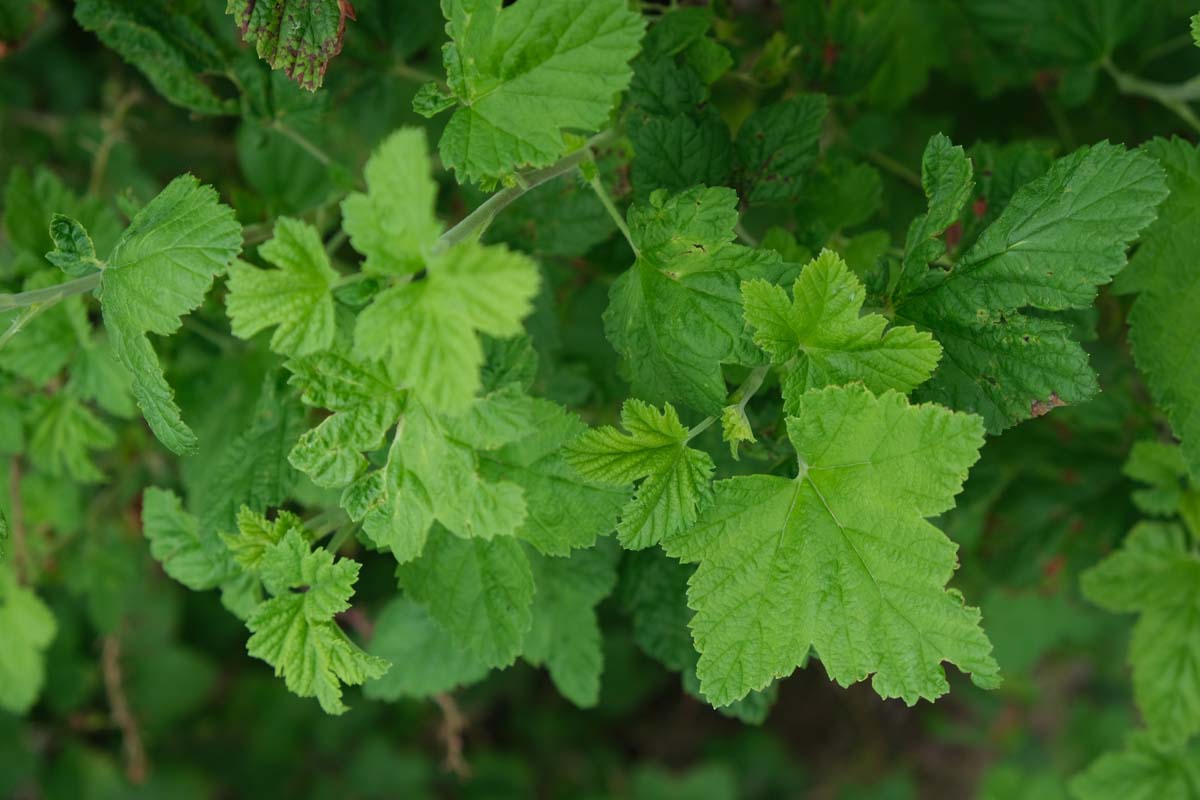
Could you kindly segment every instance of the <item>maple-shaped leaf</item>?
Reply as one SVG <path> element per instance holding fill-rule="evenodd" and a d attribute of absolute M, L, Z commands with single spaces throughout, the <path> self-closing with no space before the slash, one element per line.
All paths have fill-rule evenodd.
<path fill-rule="evenodd" d="M 1175 524 L 1143 522 L 1133 529 L 1120 550 L 1083 574 L 1080 584 L 1087 599 L 1111 611 L 1139 613 L 1130 648 L 1135 697 L 1150 730 L 1167 741 L 1182 743 L 1200 730 L 1200 558 L 1189 544 L 1187 533 Z"/>
<path fill-rule="evenodd" d="M 221 273 L 241 249 L 241 231 L 232 209 L 218 202 L 216 191 L 187 174 L 176 179 L 136 214 L 111 251 L 102 270 L 99 290 L 104 321 L 115 356 L 131 375 L 133 395 L 156 437 L 171 451 L 182 454 L 195 450 L 196 436 L 184 421 L 147 334 L 170 335 L 180 328 L 180 317 L 200 305 L 216 274 Z"/>
<path fill-rule="evenodd" d="M 645 25 L 641 15 L 631 10 L 626 0 L 520 0 L 504 9 L 500 0 L 445 0 L 442 5 L 451 41 L 443 49 L 450 96 L 427 90 L 421 94 L 423 110 L 435 113 L 457 101 L 458 107 L 446 127 L 439 146 L 443 162 L 465 181 L 480 181 L 502 177 L 522 167 L 547 166 L 567 151 L 562 131 L 597 131 L 609 117 L 616 95 L 628 87 L 632 73 L 629 62 L 636 55 Z"/>
<path fill-rule="evenodd" d="M 330 488 L 342 487 L 351 482 L 367 466 L 363 453 L 381 448 L 387 431 L 396 421 L 402 407 L 402 394 L 393 387 L 385 371 L 378 364 L 359 362 L 345 355 L 333 352 L 325 352 L 290 361 L 285 365 L 293 374 L 290 384 L 299 388 L 304 404 L 333 412 L 315 427 L 303 433 L 288 456 L 290 463 L 319 486 Z"/>
<path fill-rule="evenodd" d="M 929 383 L 918 391 L 918 397 L 983 415 L 989 432 L 997 433 L 1025 419 L 1046 413 L 1056 406 L 1089 400 L 1098 390 L 1097 378 L 1081 345 L 1071 337 L 1067 323 L 1053 313 L 1091 306 L 1099 286 L 1109 282 L 1125 264 L 1127 247 L 1152 220 L 1167 191 L 1163 171 L 1147 155 L 1103 142 L 1057 160 L 1046 174 L 1017 191 L 1005 209 L 951 268 L 918 269 L 906 254 L 905 278 L 893 300 L 896 320 L 930 330 L 943 348 L 943 358 Z M 961 159 L 956 169 L 944 169 L 943 159 L 931 159 L 943 175 L 930 184 L 950 183 L 955 202 L 964 199 Z M 936 137 L 929 147 L 943 152 L 947 143 Z M 929 254 L 942 250 L 935 242 Z M 926 252 L 924 244 L 912 252 Z"/>
<path fill-rule="evenodd" d="M 366 194 L 349 197 L 344 207 L 352 245 L 366 257 L 368 271 L 391 276 L 391 281 L 358 316 L 354 333 L 354 355 L 367 360 L 382 359 L 398 384 L 415 392 L 437 412 L 454 414 L 465 411 L 480 386 L 479 370 L 485 360 L 480 335 L 504 338 L 519 335 L 541 280 L 537 266 L 529 258 L 499 245 L 486 247 L 470 241 L 447 249 L 441 246 L 432 207 L 437 195 L 428 178 L 432 168 L 420 132 L 402 130 L 392 135 L 367 163 L 366 172 L 371 181 Z"/>
<path fill-rule="evenodd" d="M 356 19 L 350 0 L 228 0 L 226 13 L 232 15 L 246 41 L 255 43 L 258 55 L 274 69 L 281 69 L 302 87 L 312 90 L 320 88 L 330 61 L 341 52 L 347 18 Z"/>
<path fill-rule="evenodd" d="M 949 510 L 984 439 L 979 418 L 930 405 L 913 406 L 892 390 L 877 398 L 861 386 L 810 391 L 798 399 L 795 416 L 787 418 L 788 434 L 798 454 L 799 473 L 795 479 L 761 475 L 718 481 L 712 500 L 693 526 L 665 539 L 664 546 L 670 555 L 699 565 L 689 583 L 689 605 L 697 612 L 690 623 L 700 658 L 697 670 L 703 694 L 715 705 L 725 705 L 792 672 L 814 647 L 830 677 L 844 686 L 873 675 L 872 685 L 882 697 L 900 697 L 910 704 L 942 695 L 949 689 L 941 662 L 954 663 L 985 687 L 998 682 L 998 671 L 976 609 L 965 605 L 960 593 L 944 588 L 956 566 L 956 546 L 926 519 Z"/>
<path fill-rule="evenodd" d="M 171 578 L 195 591 L 212 589 L 231 577 L 235 569 L 230 553 L 216 531 L 203 531 L 197 518 L 184 511 L 178 497 L 171 491 L 151 487 L 144 492 L 142 510 L 143 533 L 149 541 L 151 553 Z"/>
<path fill-rule="evenodd" d="M 741 286 L 747 323 L 754 329 L 754 340 L 781 371 L 785 412 L 793 413 L 800 396 L 807 390 L 859 381 L 876 394 L 891 389 L 906 394 L 929 378 L 936 366 L 942 350 L 929 333 L 908 326 L 888 328 L 887 318 L 879 314 L 860 315 L 867 292 L 837 253 L 826 250 L 804 268 L 794 283 L 791 300 L 783 288 L 761 280 L 745 282 Z"/>
<path fill-rule="evenodd" d="M 391 665 L 386 660 L 366 653 L 351 641 L 334 620 L 336 614 L 347 610 L 359 569 L 355 562 L 343 559 L 335 560 L 333 554 L 323 549 L 312 550 L 299 529 L 293 528 L 262 557 L 259 570 L 262 581 L 272 597 L 254 610 L 247 623 L 252 634 L 246 645 L 249 654 L 273 665 L 276 675 L 283 677 L 289 690 L 302 697 L 316 697 L 326 713 L 339 714 L 348 709 L 341 701 L 342 684 L 360 685 L 385 673 Z"/>
<path fill-rule="evenodd" d="M 259 247 L 259 255 L 279 269 L 263 270 L 239 260 L 230 265 L 226 303 L 234 335 L 247 340 L 265 328 L 277 326 L 270 343 L 271 349 L 284 355 L 301 356 L 328 349 L 333 342 L 335 327 L 332 290 L 339 276 L 332 268 L 317 230 L 309 224 L 291 218 L 280 218 L 275 224 L 273 237 Z"/>
<path fill-rule="evenodd" d="M 742 281 L 759 278 L 775 283 L 796 270 L 773 251 L 751 249 L 734 243 L 738 195 L 732 189 L 696 187 L 670 197 L 658 191 L 646 205 L 633 205 L 628 214 L 629 226 L 638 254 L 634 265 L 613 284 L 604 318 L 606 335 L 625 361 L 631 374 L 634 394 L 652 402 L 680 402 L 709 415 L 720 416 L 727 397 L 721 364 L 759 364 L 763 360 L 745 329 L 740 288 Z"/>
<path fill-rule="evenodd" d="M 711 496 L 710 484 L 714 467 L 711 457 L 703 451 L 688 447 L 691 437 L 689 430 L 682 425 L 674 408 L 667 403 L 661 411 L 642 401 L 630 399 L 622 407 L 621 423 L 627 433 L 609 426 L 591 429 L 565 447 L 567 460 L 575 470 L 588 479 L 620 487 L 628 486 L 640 481 L 636 494 L 624 508 L 617 530 L 620 543 L 628 549 L 642 549 L 658 543 L 671 534 L 694 523 L 701 504 Z"/>
<path fill-rule="evenodd" d="M 520 542 L 511 536 L 463 539 L 435 525 L 420 559 L 399 566 L 397 572 L 401 586 L 428 609 L 432 617 L 454 638 L 458 645 L 489 666 L 502 667 L 510 665 L 520 653 L 533 621 L 532 606 L 536 588 L 529 562 Z"/>
<path fill-rule="evenodd" d="M 53 613 L 33 592 L 18 583 L 16 576 L 7 564 L 0 564 L 0 641 L 4 642 L 0 649 L 0 708 L 16 714 L 23 714 L 33 705 L 41 691 L 45 678 L 45 652 L 57 633 L 57 625 Z"/>
<path fill-rule="evenodd" d="M 616 582 L 615 564 L 620 552 L 614 547 L 596 547 L 575 552 L 568 558 L 553 558 L 537 555 L 531 556 L 530 563 L 536 587 L 532 626 L 526 638 L 523 656 L 529 663 L 546 667 L 554 684 L 563 695 L 579 707 L 593 707 L 598 702 L 603 661 L 602 636 L 595 608 L 612 590 Z"/>
<path fill-rule="evenodd" d="M 1200 263 L 1195 254 L 1200 251 L 1200 150 L 1182 139 L 1158 140 L 1150 142 L 1143 148 L 1165 170 L 1170 193 L 1160 209 L 1159 218 L 1146 230 L 1126 272 L 1121 275 L 1120 288 L 1140 292 L 1129 315 L 1129 337 L 1135 362 L 1145 377 L 1155 404 L 1162 409 L 1182 444 L 1183 455 L 1193 476 L 1200 480 L 1200 364 L 1194 356 L 1194 343 L 1200 339 Z"/>
<path fill-rule="evenodd" d="M 373 637 L 368 649 L 371 654 L 388 660 L 393 666 L 382 676 L 367 682 L 362 690 L 367 698 L 394 701 L 404 698 L 424 698 L 477 682 L 487 675 L 489 666 L 457 643 L 455 639 L 432 618 L 425 607 L 406 597 L 398 597 L 386 605 L 375 621 Z"/>
<path fill-rule="evenodd" d="M 221 539 L 237 565 L 243 570 L 257 575 L 262 568 L 264 559 L 290 530 L 303 530 L 302 522 L 296 515 L 284 510 L 279 511 L 274 519 L 270 520 L 246 507 L 242 507 L 237 514 L 236 523 L 237 532 L 222 534 Z"/>

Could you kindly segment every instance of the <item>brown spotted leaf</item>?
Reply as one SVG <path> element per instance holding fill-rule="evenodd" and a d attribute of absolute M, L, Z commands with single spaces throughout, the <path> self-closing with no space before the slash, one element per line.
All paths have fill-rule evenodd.
<path fill-rule="evenodd" d="M 245 40 L 256 44 L 257 54 L 275 69 L 281 69 L 303 87 L 312 90 L 320 87 L 329 62 L 341 52 L 346 19 L 355 19 L 355 12 L 349 0 L 229 0 L 226 12 L 232 14 Z"/>

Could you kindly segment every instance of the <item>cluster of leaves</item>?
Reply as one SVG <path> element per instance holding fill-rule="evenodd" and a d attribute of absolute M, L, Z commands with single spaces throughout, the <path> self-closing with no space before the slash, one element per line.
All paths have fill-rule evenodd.
<path fill-rule="evenodd" d="M 452 762 L 459 756 L 452 691 L 503 691 L 523 663 L 546 671 L 561 697 L 601 715 L 622 702 L 610 687 L 625 658 L 656 661 L 684 692 L 745 723 L 763 723 L 793 672 L 914 704 L 948 694 L 993 704 L 945 670 L 948 663 L 986 692 L 1030 693 L 1041 657 L 1058 647 L 1096 645 L 1117 622 L 1076 603 L 1076 592 L 1105 611 L 1137 614 L 1128 656 L 1139 724 L 1120 748 L 1111 737 L 1067 759 L 1075 797 L 1200 797 L 1200 376 L 1197 372 L 1200 150 L 1161 120 L 1132 132 L 1102 115 L 1075 133 L 1064 119 L 1107 86 L 1154 101 L 1197 131 L 1195 81 L 1163 85 L 1118 70 L 1117 54 L 1182 32 L 1180 10 L 1098 0 L 782 2 L 757 23 L 726 2 L 660 7 L 618 0 L 458 0 L 393 9 L 380 0 L 77 1 L 70 19 L 54 6 L 0 0 L 0 39 L 37 51 L 37 32 L 77 23 L 129 66 L 92 131 L 82 195 L 70 169 L 7 168 L 0 264 L 13 292 L 0 296 L 0 447 L 11 476 L 0 545 L 0 708 L 19 715 L 89 703 L 89 682 L 56 663 L 90 625 L 102 636 L 104 694 L 123 737 L 128 776 L 142 778 L 140 731 L 123 695 L 119 647 L 146 670 L 158 651 L 194 667 L 198 648 L 168 645 L 173 625 L 141 607 L 165 585 L 137 564 L 144 551 L 200 604 L 211 591 L 230 616 L 213 647 L 239 641 L 293 693 L 332 716 L 346 713 L 345 688 L 362 686 L 362 708 L 437 698 Z M 974 143 L 971 121 L 905 109 L 937 76 L 958 70 L 955 88 L 983 99 L 1037 85 L 1058 138 Z M 149 92 L 162 95 L 161 119 L 236 118 L 233 178 L 219 158 L 165 182 L 159 173 L 192 165 L 130 145 L 127 119 Z M 677 780 L 647 768 L 629 782 L 628 796 L 736 796 L 741 776 L 716 763 Z M 1066 782 L 1023 764 L 998 764 L 980 784 L 987 797 L 1066 794 Z M 39 157 L 57 163 L 64 134 L 30 99 L 13 119 L 52 140 Z M 389 105 L 396 82 L 416 78 L 410 109 Z M 414 68 L 440 45 L 444 79 Z M 362 74 L 336 75 L 343 46 Z M 957 35 L 971 57 L 943 45 Z"/>

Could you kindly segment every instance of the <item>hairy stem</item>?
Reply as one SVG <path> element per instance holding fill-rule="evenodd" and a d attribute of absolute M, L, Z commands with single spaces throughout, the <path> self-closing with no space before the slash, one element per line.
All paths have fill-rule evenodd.
<path fill-rule="evenodd" d="M 33 305 L 46 305 L 54 303 L 67 297 L 91 291 L 99 286 L 101 274 L 97 272 L 68 282 L 40 289 L 11 294 L 0 294 L 0 313 Z"/>
<path fill-rule="evenodd" d="M 1188 104 L 1200 99 L 1200 76 L 1177 84 L 1166 84 L 1149 81 L 1123 71 L 1110 60 L 1106 59 L 1101 64 L 1113 80 L 1118 90 L 1124 94 L 1146 98 L 1157 102 L 1177 115 L 1195 131 L 1200 132 L 1200 119 Z"/>
<path fill-rule="evenodd" d="M 744 409 L 747 403 L 761 387 L 770 368 L 769 366 L 760 366 L 754 368 L 747 376 L 740 386 L 730 394 L 725 405 L 737 405 L 740 409 Z M 718 420 L 718 416 L 709 416 L 688 431 L 688 442 L 710 427 Z"/>
<path fill-rule="evenodd" d="M 591 138 L 585 146 L 567 155 L 554 164 L 544 168 L 523 173 L 518 176 L 517 184 L 497 192 L 466 217 L 443 234 L 435 247 L 435 252 L 441 252 L 475 235 L 481 235 L 495 218 L 498 213 L 529 191 L 547 182 L 570 172 L 591 156 L 592 148 L 607 143 L 615 136 L 614 131 L 605 131 Z"/>
<path fill-rule="evenodd" d="M 590 179 L 589 184 L 595 193 L 608 214 L 631 248 L 635 256 L 639 256 L 640 252 L 634 241 L 624 218 L 620 213 L 597 174 Z"/>

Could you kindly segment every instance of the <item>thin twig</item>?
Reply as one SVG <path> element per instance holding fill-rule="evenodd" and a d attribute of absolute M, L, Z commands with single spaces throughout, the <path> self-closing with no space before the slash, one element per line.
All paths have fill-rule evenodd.
<path fill-rule="evenodd" d="M 23 503 L 20 492 L 22 473 L 21 458 L 19 454 L 13 456 L 10 462 L 9 491 L 10 497 L 10 529 L 13 545 L 13 561 L 17 582 L 24 585 L 29 576 L 29 565 L 24 516 Z"/>
<path fill-rule="evenodd" d="M 760 366 L 753 369 L 739 387 L 730 394 L 726 404 L 739 406 L 739 410 L 744 410 L 745 406 L 761 386 L 769 370 L 769 366 Z M 709 416 L 693 427 L 688 432 L 688 441 L 693 439 L 712 425 L 718 420 L 718 416 Z"/>
<path fill-rule="evenodd" d="M 450 693 L 437 693 L 433 698 L 439 707 L 443 718 L 438 732 L 446 749 L 444 764 L 446 769 L 462 779 L 470 777 L 471 771 L 464 755 L 464 744 L 463 735 L 469 722 Z"/>
<path fill-rule="evenodd" d="M 129 705 L 124 691 L 121 667 L 121 645 L 117 634 L 110 634 L 103 637 L 102 642 L 101 663 L 106 695 L 113 719 L 122 734 L 123 748 L 125 759 L 125 771 L 128 778 L 134 784 L 144 784 L 148 774 L 148 762 L 136 719 Z"/>

